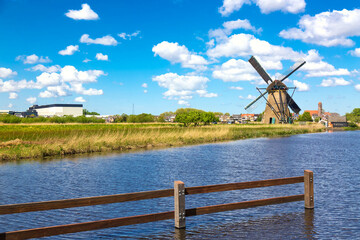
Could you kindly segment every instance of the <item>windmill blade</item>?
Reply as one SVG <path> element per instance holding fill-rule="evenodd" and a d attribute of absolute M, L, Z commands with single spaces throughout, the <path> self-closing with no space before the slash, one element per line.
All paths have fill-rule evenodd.
<path fill-rule="evenodd" d="M 249 61 L 249 62 L 255 69 L 264 80 L 268 85 L 269 80 L 271 83 L 272 81 L 272 79 L 270 77 L 262 67 L 253 55 L 248 61 Z"/>
<path fill-rule="evenodd" d="M 297 114 L 300 114 L 298 113 L 302 110 L 299 107 L 292 98 L 287 92 L 285 92 L 286 96 L 286 101 L 288 104 L 288 105 L 292 110 L 294 112 Z"/>
<path fill-rule="evenodd" d="M 258 97 L 245 107 L 245 110 L 250 111 L 254 110 L 259 104 L 256 104 L 255 106 L 256 101 L 257 103 L 259 99 L 263 98 L 263 96 L 264 96 L 268 93 L 266 90 L 265 92 L 258 96 Z"/>
<path fill-rule="evenodd" d="M 285 72 L 279 80 L 282 81 L 283 81 L 287 78 L 292 74 L 306 63 L 306 61 L 302 59 L 298 61 Z"/>
<path fill-rule="evenodd" d="M 264 97 L 260 99 L 245 110 L 249 113 L 253 113 L 255 109 L 259 108 L 257 107 L 261 105 L 262 105 L 266 102 L 265 98 L 267 97 L 265 95 Z"/>

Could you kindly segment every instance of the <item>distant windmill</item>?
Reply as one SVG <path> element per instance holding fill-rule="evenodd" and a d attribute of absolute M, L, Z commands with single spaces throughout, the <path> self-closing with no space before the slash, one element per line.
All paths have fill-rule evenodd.
<path fill-rule="evenodd" d="M 261 95 L 245 107 L 245 110 L 252 109 L 256 108 L 255 104 L 258 100 L 262 99 L 266 99 L 266 106 L 264 114 L 262 121 L 264 123 L 293 123 L 293 118 L 291 112 L 290 114 L 289 106 L 297 115 L 301 110 L 292 98 L 295 91 L 296 87 L 288 87 L 282 82 L 286 79 L 292 74 L 306 63 L 304 60 L 302 60 L 296 63 L 278 80 L 273 81 L 259 63 L 253 55 L 249 60 L 250 63 L 264 80 L 268 84 L 268 88 L 257 88 Z M 290 96 L 287 91 L 290 89 L 293 89 L 292 95 Z M 260 91 L 265 89 L 265 92 Z M 267 99 L 266 94 L 268 94 Z"/>

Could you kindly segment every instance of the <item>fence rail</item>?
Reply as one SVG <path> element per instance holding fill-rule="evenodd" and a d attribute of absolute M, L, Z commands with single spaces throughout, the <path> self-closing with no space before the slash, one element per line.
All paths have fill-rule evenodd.
<path fill-rule="evenodd" d="M 314 208 L 313 172 L 305 169 L 304 176 L 256 181 L 213 185 L 193 187 L 185 187 L 184 183 L 180 181 L 174 181 L 174 189 L 170 189 L 142 192 L 112 195 L 95 197 L 39 202 L 18 204 L 4 205 L 0 205 L 0 214 L 8 214 L 59 209 L 86 206 L 150 199 L 166 197 L 174 197 L 175 208 L 174 211 L 134 216 L 110 219 L 97 221 L 54 226 L 23 230 L 0 233 L 0 240 L 37 238 L 42 237 L 93 230 L 136 224 L 158 221 L 169 219 L 175 219 L 175 228 L 184 228 L 186 217 L 219 212 L 277 204 L 298 201 L 305 201 L 305 208 Z M 185 209 L 185 195 L 237 190 L 300 183 L 304 182 L 304 194 L 272 198 L 208 206 L 189 209 Z"/>

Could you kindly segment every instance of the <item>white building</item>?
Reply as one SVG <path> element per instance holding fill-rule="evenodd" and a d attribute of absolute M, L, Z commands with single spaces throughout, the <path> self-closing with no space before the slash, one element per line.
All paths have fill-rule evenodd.
<path fill-rule="evenodd" d="M 11 112 L 8 110 L 0 110 L 0 114 L 9 114 Z"/>
<path fill-rule="evenodd" d="M 34 110 L 37 112 L 38 116 L 42 116 L 47 117 L 71 115 L 75 117 L 84 115 L 83 114 L 83 105 L 81 104 L 53 104 L 49 105 L 34 105 L 28 109 L 30 110 Z"/>

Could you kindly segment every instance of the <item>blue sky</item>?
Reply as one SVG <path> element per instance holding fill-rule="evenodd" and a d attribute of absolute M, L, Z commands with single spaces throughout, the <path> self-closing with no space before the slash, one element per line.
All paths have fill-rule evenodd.
<path fill-rule="evenodd" d="M 132 113 L 133 103 L 136 114 L 143 113 L 159 114 L 165 111 L 173 111 L 181 107 L 191 107 L 211 111 L 229 112 L 233 114 L 246 113 L 244 108 L 258 93 L 255 87 L 265 87 L 264 82 L 247 61 L 254 54 L 270 75 L 275 78 L 300 58 L 308 62 L 286 81 L 286 85 L 298 87 L 293 97 L 302 110 L 317 109 L 317 102 L 322 101 L 324 110 L 344 114 L 359 106 L 360 98 L 360 23 L 360 9 L 357 1 L 328 1 L 290 0 L 226 0 L 222 1 L 158 0 L 107 1 L 45 0 L 0 0 L 0 20 L 1 24 L 0 51 L 0 109 L 25 110 L 33 104 L 72 103 L 82 103 L 86 109 L 104 114 Z M 265 107 L 262 103 L 254 112 L 262 112 Z"/>

